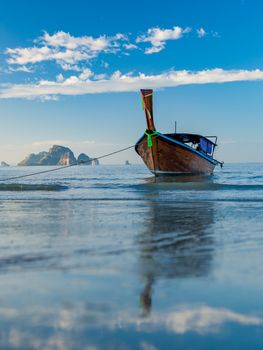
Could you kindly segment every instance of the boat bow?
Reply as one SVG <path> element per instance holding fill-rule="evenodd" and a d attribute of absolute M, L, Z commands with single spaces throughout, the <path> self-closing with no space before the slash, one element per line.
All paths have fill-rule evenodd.
<path fill-rule="evenodd" d="M 138 141 L 135 147 L 136 152 L 139 154 L 150 171 L 156 175 L 165 174 L 212 174 L 215 166 L 222 163 L 213 158 L 214 150 L 216 146 L 216 138 L 214 142 L 207 137 L 195 134 L 184 134 L 180 133 L 168 134 L 164 134 L 157 132 L 154 124 L 153 113 L 153 90 L 148 89 L 141 90 L 143 108 L 145 113 L 147 127 L 145 133 Z"/>

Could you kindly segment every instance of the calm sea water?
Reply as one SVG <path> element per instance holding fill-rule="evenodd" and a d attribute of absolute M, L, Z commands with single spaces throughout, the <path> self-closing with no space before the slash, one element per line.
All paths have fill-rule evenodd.
<path fill-rule="evenodd" d="M 155 180 L 143 165 L 119 166 L 77 167 L 21 180 L 0 183 L 0 349 L 92 350 L 133 349 L 145 350 L 188 349 L 262 349 L 263 341 L 263 164 L 230 164 L 219 170 L 211 177 L 183 177 Z M 41 170 L 33 167 L 18 168 L 0 168 L 0 179 Z"/>

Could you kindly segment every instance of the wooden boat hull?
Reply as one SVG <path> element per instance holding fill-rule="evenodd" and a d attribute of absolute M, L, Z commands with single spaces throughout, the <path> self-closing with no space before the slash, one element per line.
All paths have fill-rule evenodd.
<path fill-rule="evenodd" d="M 200 152 L 185 144 L 168 137 L 164 134 L 157 133 L 159 134 L 152 136 L 152 147 L 149 148 L 146 135 L 142 136 L 135 146 L 135 150 L 139 154 L 150 171 L 157 176 L 165 175 L 188 174 L 205 174 L 207 175 L 212 174 L 215 167 L 218 163 L 216 160 Z"/>

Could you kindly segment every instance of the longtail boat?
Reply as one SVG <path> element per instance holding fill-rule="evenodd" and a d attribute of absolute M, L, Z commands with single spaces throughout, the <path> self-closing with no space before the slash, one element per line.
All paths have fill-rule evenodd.
<path fill-rule="evenodd" d="M 196 134 L 184 133 L 171 133 L 163 134 L 155 130 L 153 115 L 153 90 L 147 89 L 141 90 L 143 108 L 146 116 L 147 128 L 145 132 L 135 145 L 135 149 L 151 172 L 156 176 L 165 175 L 190 174 L 203 174 L 208 175 L 212 174 L 216 165 L 222 165 L 224 164 L 213 158 L 217 140 L 217 136 L 204 136 Z"/>

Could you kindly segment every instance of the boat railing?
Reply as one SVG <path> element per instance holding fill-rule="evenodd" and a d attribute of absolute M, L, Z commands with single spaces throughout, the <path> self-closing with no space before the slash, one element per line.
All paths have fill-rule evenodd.
<path fill-rule="evenodd" d="M 212 141 L 216 147 L 217 145 L 217 136 L 204 136 L 205 138 L 210 139 L 214 139 L 214 141 Z"/>

